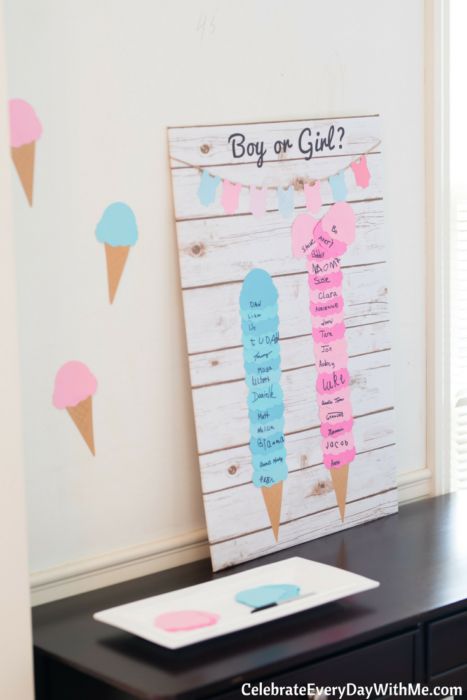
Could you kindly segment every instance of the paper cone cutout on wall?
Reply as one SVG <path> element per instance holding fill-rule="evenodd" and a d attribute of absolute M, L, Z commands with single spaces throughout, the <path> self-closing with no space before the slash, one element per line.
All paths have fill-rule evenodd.
<path fill-rule="evenodd" d="M 105 247 L 107 267 L 108 282 L 109 300 L 112 304 L 128 257 L 130 246 L 112 246 L 106 243 Z"/>
<path fill-rule="evenodd" d="M 85 399 L 75 406 L 71 406 L 67 407 L 67 411 L 78 429 L 93 455 L 95 455 L 93 421 L 93 411 L 92 396 L 90 396 Z"/>
<path fill-rule="evenodd" d="M 138 230 L 135 216 L 131 208 L 123 202 L 114 202 L 106 207 L 96 227 L 95 235 L 98 241 L 105 245 L 109 298 L 111 305 L 115 297 L 131 246 L 135 245 L 138 239 Z"/>
<path fill-rule="evenodd" d="M 334 489 L 339 509 L 341 521 L 344 522 L 346 502 L 348 480 L 349 466 L 350 465 L 346 464 L 338 468 L 331 468 L 330 470 Z"/>
<path fill-rule="evenodd" d="M 25 193 L 31 207 L 33 203 L 34 169 L 35 157 L 35 141 L 18 147 L 11 147 L 11 156 Z"/>
<path fill-rule="evenodd" d="M 62 365 L 56 374 L 52 401 L 54 406 L 59 409 L 66 409 L 68 413 L 78 429 L 93 455 L 95 455 L 93 423 L 93 405 L 92 400 L 97 388 L 97 380 L 84 363 L 76 360 L 72 360 Z"/>
<path fill-rule="evenodd" d="M 33 198 L 35 151 L 35 144 L 42 134 L 42 125 L 33 107 L 25 100 L 19 98 L 9 99 L 8 105 L 9 111 L 10 141 L 11 155 L 22 186 L 30 206 L 32 206 Z"/>
<path fill-rule="evenodd" d="M 281 481 L 270 487 L 262 487 L 261 490 L 268 514 L 273 533 L 276 541 L 278 540 L 283 490 L 283 482 Z"/>

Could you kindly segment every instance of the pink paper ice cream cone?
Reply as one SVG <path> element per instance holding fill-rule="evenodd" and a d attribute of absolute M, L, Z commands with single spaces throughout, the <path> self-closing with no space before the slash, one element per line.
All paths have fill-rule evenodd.
<path fill-rule="evenodd" d="M 10 141 L 11 155 L 22 186 L 31 207 L 33 203 L 34 177 L 35 153 L 35 144 L 42 133 L 42 126 L 32 106 L 22 99 L 11 99 L 9 103 L 10 127 Z"/>
<path fill-rule="evenodd" d="M 93 410 L 92 399 L 97 387 L 97 381 L 85 364 L 78 361 L 70 361 L 63 365 L 57 373 L 55 383 L 53 398 L 54 407 L 61 409 L 65 408 L 82 436 L 93 455 L 95 455 L 93 420 Z"/>

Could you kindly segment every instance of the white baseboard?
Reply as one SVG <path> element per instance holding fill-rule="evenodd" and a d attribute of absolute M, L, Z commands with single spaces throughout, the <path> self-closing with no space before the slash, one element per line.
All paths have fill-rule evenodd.
<path fill-rule="evenodd" d="M 398 481 L 399 503 L 406 503 L 433 495 L 432 472 L 427 468 L 423 468 L 418 470 L 402 474 L 398 476 Z"/>
<path fill-rule="evenodd" d="M 115 551 L 91 558 L 68 563 L 42 571 L 33 572 L 30 577 L 32 605 L 37 605 L 146 575 L 208 557 L 209 553 L 206 530 L 202 529 L 190 533 L 171 538 L 135 546 Z"/>
<path fill-rule="evenodd" d="M 153 573 L 208 557 L 209 553 L 206 530 L 202 529 L 184 535 L 136 546 L 87 559 L 68 563 L 43 571 L 31 573 L 31 593 L 32 605 L 37 605 Z M 407 502 L 425 497 L 431 494 L 431 471 L 426 468 L 400 475 L 398 479 L 399 499 L 401 503 Z"/>

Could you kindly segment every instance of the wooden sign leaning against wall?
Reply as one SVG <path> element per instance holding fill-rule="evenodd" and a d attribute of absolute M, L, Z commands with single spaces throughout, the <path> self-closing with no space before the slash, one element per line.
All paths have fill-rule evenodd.
<path fill-rule="evenodd" d="M 393 408 L 382 184 L 380 121 L 378 116 L 262 123 L 172 128 L 168 130 L 182 290 L 203 497 L 213 566 L 217 570 L 397 511 Z"/>

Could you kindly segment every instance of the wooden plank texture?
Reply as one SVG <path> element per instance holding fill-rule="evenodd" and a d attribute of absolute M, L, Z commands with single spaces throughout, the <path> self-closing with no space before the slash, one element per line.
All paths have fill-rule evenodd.
<path fill-rule="evenodd" d="M 191 355 L 189 358 L 192 387 L 198 387 L 240 379 L 244 379 L 243 348 L 239 346 L 231 348 Z M 349 355 L 352 356 L 389 349 L 390 345 L 389 323 L 385 321 L 347 327 L 346 335 Z M 304 335 L 282 340 L 280 344 L 281 358 L 282 372 L 307 366 L 314 366 L 315 362 L 311 332 Z"/>
<path fill-rule="evenodd" d="M 199 454 L 247 443 L 249 439 L 249 425 L 247 403 L 247 388 L 244 381 L 240 380 L 225 385 L 221 384 L 192 390 L 195 413 L 197 417 L 196 427 Z M 382 351 L 351 358 L 348 365 L 351 378 L 351 399 L 354 416 L 393 407 L 393 397 L 391 377 L 390 352 Z M 285 434 L 302 430 L 306 430 L 319 424 L 317 403 L 315 397 L 316 372 L 314 367 L 306 367 L 288 372 L 282 374 L 281 383 L 284 394 L 285 416 Z"/>
<path fill-rule="evenodd" d="M 274 154 L 273 143 L 280 139 L 289 139 L 293 144 L 282 159 L 303 159 L 304 155 L 298 148 L 298 136 L 305 127 L 325 135 L 332 123 L 336 129 L 341 125 L 345 130 L 342 148 L 335 151 L 343 155 L 358 155 L 367 150 L 380 139 L 380 121 L 377 115 L 357 117 L 349 117 L 299 120 L 291 121 L 185 127 L 172 127 L 168 129 L 168 136 L 171 156 L 198 165 L 208 167 L 225 163 L 235 162 L 232 156 L 232 150 L 227 138 L 233 133 L 238 132 L 244 133 L 246 141 L 253 142 L 264 141 L 268 154 L 264 161 L 277 160 L 278 156 Z M 183 164 L 172 161 L 173 168 L 183 168 Z M 242 165 L 254 159 L 246 157 L 241 160 Z"/>
<path fill-rule="evenodd" d="M 177 227 L 182 288 L 216 284 L 228 281 L 242 281 L 251 267 L 263 267 L 272 275 L 298 273 L 306 270 L 306 260 L 291 257 L 291 224 L 275 210 L 258 219 L 252 216 L 205 219 L 180 222 Z M 358 237 L 342 258 L 342 266 L 362 265 L 386 261 L 384 226 L 383 201 L 378 201 L 362 202 L 354 205 Z M 323 212 L 327 211 L 329 207 L 324 207 Z"/>
<path fill-rule="evenodd" d="M 175 128 L 168 129 L 181 282 L 202 487 L 213 566 L 216 570 L 397 511 L 393 392 L 388 299 L 380 121 L 377 116 Z M 291 251 L 291 219 L 285 219 L 278 210 L 277 191 L 268 188 L 265 214 L 258 218 L 251 214 L 249 186 L 294 187 L 294 216 L 306 209 L 301 179 L 328 178 L 371 149 L 366 158 L 371 175 L 369 187 L 359 187 L 350 167 L 344 173 L 348 200 L 356 214 L 356 238 L 342 258 L 344 308 L 354 422 L 353 432 L 357 454 L 350 467 L 345 522 L 341 522 L 329 472 L 324 466 L 315 386 L 316 372 L 312 338 L 306 260 L 293 258 Z M 260 490 L 253 485 L 248 414 L 239 305 L 239 297 L 244 277 L 255 267 L 263 268 L 273 277 L 278 293 L 281 376 L 285 407 L 284 431 L 289 475 L 284 485 L 279 542 L 274 539 Z M 226 215 L 220 201 L 221 185 L 212 204 L 206 207 L 198 200 L 201 167 L 222 178 L 243 184 L 236 214 Z M 345 128 L 345 138 L 307 160 L 299 149 L 298 135 L 304 129 L 327 134 L 331 126 Z M 227 137 L 234 132 L 245 134 L 245 143 L 260 141 L 267 150 L 261 168 L 252 152 L 236 160 Z M 322 208 L 313 216 L 319 220 L 335 201 L 330 184 L 326 179 L 321 181 Z M 274 154 L 273 144 L 279 139 L 289 139 L 292 145 L 285 154 Z"/>
<path fill-rule="evenodd" d="M 245 165 L 229 165 L 210 167 L 208 172 L 233 181 L 259 186 L 284 186 L 295 178 L 318 178 L 346 167 L 353 159 L 349 156 L 338 156 L 318 159 L 309 164 L 299 161 L 285 161 L 280 164 L 280 174 L 276 163 L 267 164 L 259 170 L 255 164 Z M 192 168 L 172 170 L 176 219 L 180 221 L 185 219 L 218 217 L 227 218 L 220 202 L 220 188 L 218 189 L 215 202 L 207 207 L 200 203 L 197 195 L 200 179 L 199 171 Z M 345 176 L 348 193 L 347 200 L 350 202 L 382 198 L 382 161 L 381 154 L 368 154 L 368 162 L 371 169 L 371 180 L 368 188 L 363 190 L 356 185 L 351 171 L 347 170 Z M 234 217 L 250 214 L 249 191 L 246 187 L 241 190 L 239 207 Z M 323 204 L 330 204 L 334 201 L 329 183 L 324 180 L 321 184 Z M 268 191 L 267 210 L 277 210 L 277 196 L 275 190 Z M 305 206 L 303 191 L 296 191 L 295 196 L 295 206 L 301 208 Z"/>
<path fill-rule="evenodd" d="M 215 286 L 184 290 L 183 295 L 185 312 L 188 350 L 189 354 L 232 347 L 241 345 L 241 328 L 239 308 L 239 298 L 241 287 L 241 281 Z M 388 311 L 385 263 L 344 269 L 343 290 L 345 302 L 344 315 L 347 327 L 388 320 Z M 305 272 L 274 278 L 279 297 L 280 338 L 287 338 L 299 336 L 311 332 L 311 322 L 309 308 L 309 290 L 307 282 L 307 273 Z"/>
<path fill-rule="evenodd" d="M 251 482 L 252 475 L 251 458 L 248 444 L 243 446 L 213 452 L 200 456 L 200 465 L 203 493 L 208 493 L 236 487 Z M 394 409 L 386 409 L 378 412 L 355 418 L 353 430 L 357 452 L 361 453 L 372 451 L 390 445 L 395 441 L 394 430 Z M 322 438 L 318 426 L 312 428 L 287 435 L 287 462 L 289 473 L 310 467 L 316 467 L 322 463 L 321 442 Z M 317 489 L 321 488 L 317 480 Z"/>
<path fill-rule="evenodd" d="M 353 527 L 378 518 L 397 512 L 398 506 L 397 488 L 395 487 L 388 491 L 380 492 L 359 500 L 347 502 L 345 521 L 342 523 L 335 503 L 329 508 L 307 516 L 289 521 L 281 524 L 279 542 L 275 541 L 270 528 L 254 531 L 241 537 L 219 543 L 213 543 L 210 548 L 213 567 L 215 571 L 281 550 L 295 545 L 305 541 L 311 540 Z M 256 497 L 262 499 L 261 494 L 257 492 Z M 379 463 L 375 462 L 376 469 Z"/>
<path fill-rule="evenodd" d="M 268 519 L 260 489 L 249 482 L 243 485 L 204 495 L 209 533 L 215 533 L 214 539 L 210 540 L 211 544 L 225 540 L 241 537 L 256 530 L 268 530 Z M 284 490 L 281 519 L 285 523 L 303 518 L 318 512 L 337 507 L 329 471 L 321 464 L 313 467 L 307 467 L 291 472 L 284 484 Z M 394 446 L 389 446 L 371 452 L 367 452 L 357 455 L 349 470 L 348 501 L 360 500 L 381 492 L 385 492 L 395 487 L 394 460 Z M 235 514 L 235 517 L 226 517 L 227 513 Z M 359 478 L 352 478 L 355 474 Z"/>

